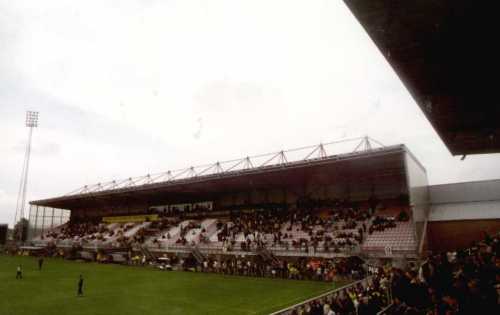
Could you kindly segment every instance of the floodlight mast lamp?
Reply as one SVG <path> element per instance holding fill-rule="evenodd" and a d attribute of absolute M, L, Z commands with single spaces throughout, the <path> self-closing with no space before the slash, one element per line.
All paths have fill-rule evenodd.
<path fill-rule="evenodd" d="M 27 144 L 25 154 L 22 170 L 21 178 L 18 195 L 17 201 L 16 210 L 14 221 L 14 225 L 20 220 L 25 217 L 25 212 L 24 214 L 26 200 L 27 186 L 31 148 L 33 129 L 38 127 L 38 117 L 39 113 L 35 111 L 27 111 L 25 124 L 29 129 L 29 135 Z"/>

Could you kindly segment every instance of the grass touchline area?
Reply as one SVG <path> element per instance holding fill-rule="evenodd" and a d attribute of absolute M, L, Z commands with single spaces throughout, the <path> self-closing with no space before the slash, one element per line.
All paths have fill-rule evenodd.
<path fill-rule="evenodd" d="M 105 265 L 45 258 L 42 270 L 38 270 L 37 258 L 33 257 L 10 256 L 0 255 L 0 315 L 52 315 L 56 314 L 69 315 L 129 315 L 144 314 L 148 315 L 165 314 L 235 314 L 268 314 L 346 284 L 308 281 L 247 277 L 239 276 L 227 276 L 218 274 L 174 271 L 161 271 L 149 268 L 114 265 Z M 84 279 L 83 297 L 77 297 L 78 278 L 81 273 Z M 22 264 L 23 272 L 23 279 L 16 279 L 16 267 Z"/>

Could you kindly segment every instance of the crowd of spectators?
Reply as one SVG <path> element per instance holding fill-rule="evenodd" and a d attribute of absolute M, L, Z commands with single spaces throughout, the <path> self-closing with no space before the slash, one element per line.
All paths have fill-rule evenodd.
<path fill-rule="evenodd" d="M 500 235 L 490 236 L 486 234 L 484 240 L 475 243 L 470 247 L 451 253 L 443 253 L 429 256 L 419 269 L 413 268 L 404 271 L 397 269 L 393 271 L 391 283 L 394 301 L 393 314 L 419 314 L 424 312 L 434 315 L 477 314 L 499 314 L 500 268 Z"/>
<path fill-rule="evenodd" d="M 389 218 L 378 216 L 376 216 L 372 222 L 372 224 L 369 229 L 367 233 L 371 234 L 376 231 L 380 231 L 379 232 L 383 231 L 387 229 L 393 228 L 397 226 L 394 218 Z"/>
<path fill-rule="evenodd" d="M 439 315 L 500 314 L 500 234 L 493 237 L 486 235 L 483 241 L 474 243 L 471 247 L 454 252 L 442 253 L 430 256 L 419 266 L 411 263 L 405 268 L 369 268 L 375 270 L 370 285 L 366 286 L 359 285 L 320 299 L 312 301 L 292 310 L 291 315 L 323 315 L 342 314 L 375 315 L 385 307 L 384 314 L 389 315 Z"/>
<path fill-rule="evenodd" d="M 294 208 L 264 206 L 260 209 L 254 210 L 245 209 L 228 211 L 228 216 L 217 218 L 217 225 L 215 231 L 212 226 L 209 233 L 201 227 L 202 217 L 198 220 L 192 220 L 170 236 L 170 230 L 185 221 L 182 216 L 174 217 L 161 214 L 158 220 L 151 222 L 149 226 L 140 228 L 133 233 L 126 233 L 139 223 L 123 223 L 107 224 L 92 221 L 80 222 L 71 221 L 60 229 L 46 234 L 56 240 L 68 240 L 83 244 L 94 244 L 96 240 L 101 244 L 108 244 L 114 247 L 129 248 L 138 245 L 156 246 L 160 248 L 171 245 L 194 247 L 198 245 L 221 248 L 223 253 L 236 251 L 253 252 L 265 247 L 274 251 L 290 251 L 312 253 L 341 253 L 354 254 L 369 234 L 396 226 L 395 219 L 379 216 L 373 217 L 375 210 L 369 207 L 370 202 L 360 203 L 353 203 L 346 200 L 323 200 L 303 199 L 298 201 Z M 189 211 L 209 211 L 201 205 L 194 208 Z M 374 208 L 379 201 L 372 201 Z M 301 205 L 310 208 L 300 208 Z M 171 208 L 175 212 L 179 209 Z M 193 233 L 192 237 L 187 233 Z"/>
<path fill-rule="evenodd" d="M 74 239 L 83 240 L 87 240 L 104 239 L 104 235 L 109 232 L 105 225 L 101 224 L 95 220 L 89 220 L 84 222 L 72 221 L 64 225 L 57 229 L 49 231 L 44 235 L 41 236 L 42 241 L 47 238 L 55 240 Z"/>
<path fill-rule="evenodd" d="M 243 251 L 254 250 L 263 246 L 272 247 L 291 248 L 296 250 L 313 248 L 315 252 L 320 246 L 324 252 L 340 252 L 343 248 L 355 246 L 361 244 L 367 231 L 367 221 L 370 217 L 370 211 L 362 210 L 358 208 L 337 208 L 324 211 L 315 211 L 308 209 L 284 210 L 286 209 L 255 211 L 251 213 L 234 213 L 228 222 L 219 224 L 218 241 L 224 243 L 224 246 L 230 250 L 238 245 L 237 238 L 243 234 L 243 240 L 240 239 L 240 246 Z"/>
<path fill-rule="evenodd" d="M 303 257 L 291 259 L 281 258 L 276 258 L 272 260 L 267 260 L 258 255 L 237 256 L 235 255 L 226 255 L 224 256 L 209 256 L 199 265 L 201 272 L 210 272 L 231 275 L 263 277 L 269 277 L 300 280 L 313 280 L 330 282 L 353 277 L 356 278 L 362 277 L 365 273 L 362 265 L 363 261 L 356 257 L 328 259 L 310 258 Z"/>
<path fill-rule="evenodd" d="M 367 231 L 367 221 L 370 217 L 371 212 L 354 205 L 346 207 L 336 202 L 337 207 L 321 211 L 309 209 L 300 209 L 288 210 L 284 208 L 268 208 L 251 211 L 230 211 L 230 217 L 219 221 L 217 227 L 217 239 L 223 246 L 224 250 L 229 251 L 236 249 L 244 251 L 254 251 L 263 247 L 279 247 L 286 250 L 290 249 L 307 251 L 312 248 L 315 253 L 320 247 L 323 252 L 340 252 L 347 248 L 351 248 L 361 244 Z M 115 247 L 129 247 L 136 243 L 144 244 L 148 238 L 154 244 L 161 246 L 161 239 L 170 239 L 169 233 L 163 233 L 181 222 L 182 218 L 176 218 L 161 216 L 159 221 L 151 222 L 149 227 L 141 228 L 131 236 L 127 231 L 135 227 L 138 223 L 123 223 L 110 229 L 107 224 L 92 221 L 82 222 L 70 222 L 58 230 L 45 234 L 56 240 L 68 240 L 80 242 L 84 244 L 95 240 L 104 241 L 112 238 Z M 182 227 L 179 234 L 175 236 L 174 243 L 180 245 L 189 245 L 193 246 L 199 243 L 206 244 L 211 243 L 205 229 L 201 231 L 199 238 L 188 238 L 187 233 L 201 227 L 199 222 L 193 221 Z"/>
<path fill-rule="evenodd" d="M 405 222 L 410 220 L 408 213 L 405 209 L 402 209 L 397 216 L 392 217 L 388 216 L 375 216 L 369 229 L 368 233 L 371 234 L 376 231 L 383 231 L 387 229 L 394 228 L 397 226 L 397 222 Z"/>
<path fill-rule="evenodd" d="M 368 283 L 358 283 L 354 285 L 328 296 L 316 299 L 298 307 L 291 311 L 291 315 L 375 315 L 385 307 L 389 302 L 387 289 L 384 285 L 384 277 L 378 276 L 373 276 Z"/>

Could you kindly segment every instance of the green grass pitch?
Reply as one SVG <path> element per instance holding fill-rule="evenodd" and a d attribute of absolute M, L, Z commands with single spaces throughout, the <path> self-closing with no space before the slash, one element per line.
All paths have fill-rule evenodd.
<path fill-rule="evenodd" d="M 59 259 L 45 259 L 43 270 L 38 272 L 37 259 L 32 257 L 15 257 L 0 255 L 0 315 L 53 315 L 57 314 L 68 315 L 114 315 L 199 314 L 235 315 L 242 314 L 267 314 L 334 288 L 333 284 L 317 282 L 232 276 L 204 273 L 180 272 L 163 272 L 149 268 L 133 267 L 66 261 Z M 79 274 L 84 276 L 84 297 L 76 297 Z M 15 280 L 17 264 L 22 264 L 24 280 Z"/>

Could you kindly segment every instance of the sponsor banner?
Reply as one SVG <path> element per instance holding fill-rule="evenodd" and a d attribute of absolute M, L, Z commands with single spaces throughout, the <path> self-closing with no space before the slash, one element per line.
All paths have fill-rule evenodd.
<path fill-rule="evenodd" d="M 102 221 L 106 223 L 119 223 L 134 222 L 155 221 L 159 220 L 158 214 L 152 214 L 148 215 L 140 215 L 124 216 L 104 217 L 103 217 Z"/>

